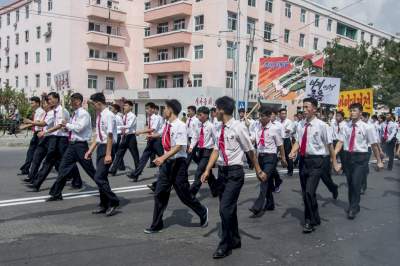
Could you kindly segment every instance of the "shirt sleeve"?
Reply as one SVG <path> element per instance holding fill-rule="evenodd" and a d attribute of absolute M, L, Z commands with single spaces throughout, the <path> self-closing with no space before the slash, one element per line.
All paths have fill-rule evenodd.
<path fill-rule="evenodd" d="M 273 135 L 274 133 L 274 138 L 276 146 L 278 147 L 282 145 L 283 145 L 283 139 L 281 135 L 280 136 L 279 131 L 275 131 L 274 129 Z"/>
<path fill-rule="evenodd" d="M 106 132 L 108 134 L 112 134 L 114 133 L 113 129 L 115 125 L 115 118 L 113 114 L 111 113 L 109 113 L 106 117 L 106 123 L 107 127 Z"/>
<path fill-rule="evenodd" d="M 243 124 L 239 124 L 233 129 L 236 130 L 236 131 L 239 143 L 241 146 L 244 152 L 248 152 L 252 150 L 254 150 L 254 146 L 253 146 L 247 129 Z"/>
<path fill-rule="evenodd" d="M 367 124 L 366 129 L 366 134 L 367 144 L 370 145 L 377 143 L 378 143 L 378 139 L 374 129 L 372 126 L 368 126 Z"/>
<path fill-rule="evenodd" d="M 74 123 L 68 123 L 66 124 L 66 128 L 71 131 L 73 131 L 77 133 L 81 132 L 85 127 L 89 122 L 90 124 L 90 117 L 89 115 L 85 113 L 85 114 L 80 116 L 76 119 Z"/>
<path fill-rule="evenodd" d="M 187 130 L 185 125 L 184 124 L 180 124 L 176 129 L 174 136 L 173 136 L 175 144 L 178 145 L 183 146 L 187 146 Z"/>
<path fill-rule="evenodd" d="M 394 123 L 390 123 L 388 130 L 390 131 L 390 133 L 388 137 L 388 141 L 391 141 L 395 136 L 397 132 L 397 125 Z"/>
<path fill-rule="evenodd" d="M 217 128 L 218 128 L 217 126 L 213 125 L 213 135 L 212 133 L 214 140 L 214 150 L 219 150 L 218 144 L 219 138 L 218 132 Z"/>
<path fill-rule="evenodd" d="M 194 147 L 198 142 L 200 131 L 201 130 L 197 130 L 193 131 L 193 134 L 190 145 L 190 148 L 194 148 Z M 186 125 L 185 126 L 186 128 Z"/>

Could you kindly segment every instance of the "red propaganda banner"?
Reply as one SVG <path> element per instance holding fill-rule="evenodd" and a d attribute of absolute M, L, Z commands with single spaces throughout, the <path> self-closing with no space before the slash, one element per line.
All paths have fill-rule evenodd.
<path fill-rule="evenodd" d="M 258 86 L 262 95 L 267 99 L 269 98 L 268 96 L 275 90 L 274 81 L 277 80 L 292 69 L 292 66 L 290 62 L 288 57 L 269 57 L 265 58 L 261 58 L 259 65 L 259 79 Z"/>
<path fill-rule="evenodd" d="M 338 111 L 343 111 L 346 117 L 349 117 L 350 113 L 349 106 L 353 103 L 361 103 L 363 107 L 363 111 L 368 113 L 371 114 L 373 113 L 373 89 L 358 89 L 360 90 L 342 91 L 340 93 L 338 107 Z"/>

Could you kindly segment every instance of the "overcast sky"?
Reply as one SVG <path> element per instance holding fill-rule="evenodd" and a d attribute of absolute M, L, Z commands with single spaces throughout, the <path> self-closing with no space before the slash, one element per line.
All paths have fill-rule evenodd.
<path fill-rule="evenodd" d="M 352 6 L 342 11 L 344 14 L 366 23 L 374 23 L 375 27 L 379 28 L 391 33 L 395 34 L 396 32 L 400 32 L 400 0 L 363 0 L 363 1 Z M 311 0 L 329 7 L 337 6 L 335 7 L 341 8 L 357 1 L 358 0 Z M 13 2 L 11 0 L 0 0 L 0 6 L 6 3 Z M 259 1 L 265 1 L 263 0 L 256 0 Z"/>

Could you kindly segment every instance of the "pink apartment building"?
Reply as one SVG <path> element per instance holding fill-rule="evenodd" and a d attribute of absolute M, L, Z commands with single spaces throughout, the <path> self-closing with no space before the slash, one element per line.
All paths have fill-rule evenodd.
<path fill-rule="evenodd" d="M 307 0 L 118 0 L 18 0 L 0 9 L 0 82 L 9 84 L 33 94 L 57 88 L 56 80 L 67 79 L 70 88 L 87 96 L 96 91 L 104 91 L 110 100 L 123 97 L 135 100 L 137 111 L 143 115 L 144 103 L 150 100 L 160 104 L 167 98 L 179 98 L 185 105 L 212 105 L 216 97 L 224 95 L 231 95 L 234 82 L 236 46 L 239 50 L 239 86 L 242 96 L 245 80 L 246 58 L 251 28 L 255 28 L 255 50 L 251 73 L 250 101 L 255 101 L 257 93 L 258 58 L 265 56 L 304 55 L 321 51 L 336 38 L 344 45 L 353 46 L 363 41 L 376 45 L 380 38 L 396 38 L 395 36 Z M 240 20 L 237 12 L 240 2 Z M 237 43 L 237 31 L 239 31 L 239 42 Z"/>

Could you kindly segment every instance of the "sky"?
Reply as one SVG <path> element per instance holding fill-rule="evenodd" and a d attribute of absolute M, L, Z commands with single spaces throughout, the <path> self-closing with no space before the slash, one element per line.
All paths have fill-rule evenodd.
<path fill-rule="evenodd" d="M 397 32 L 400 32 L 400 0 L 362 0 L 361 2 L 354 5 L 340 12 L 344 14 L 362 22 L 367 23 L 373 23 L 375 27 L 394 34 Z M 336 6 L 340 9 L 348 5 L 358 1 L 359 0 L 311 0 L 317 3 L 330 7 Z M 7 3 L 12 2 L 11 0 L 0 0 L 0 5 L 3 5 Z M 265 1 L 263 0 L 257 0 L 260 1 Z"/>

